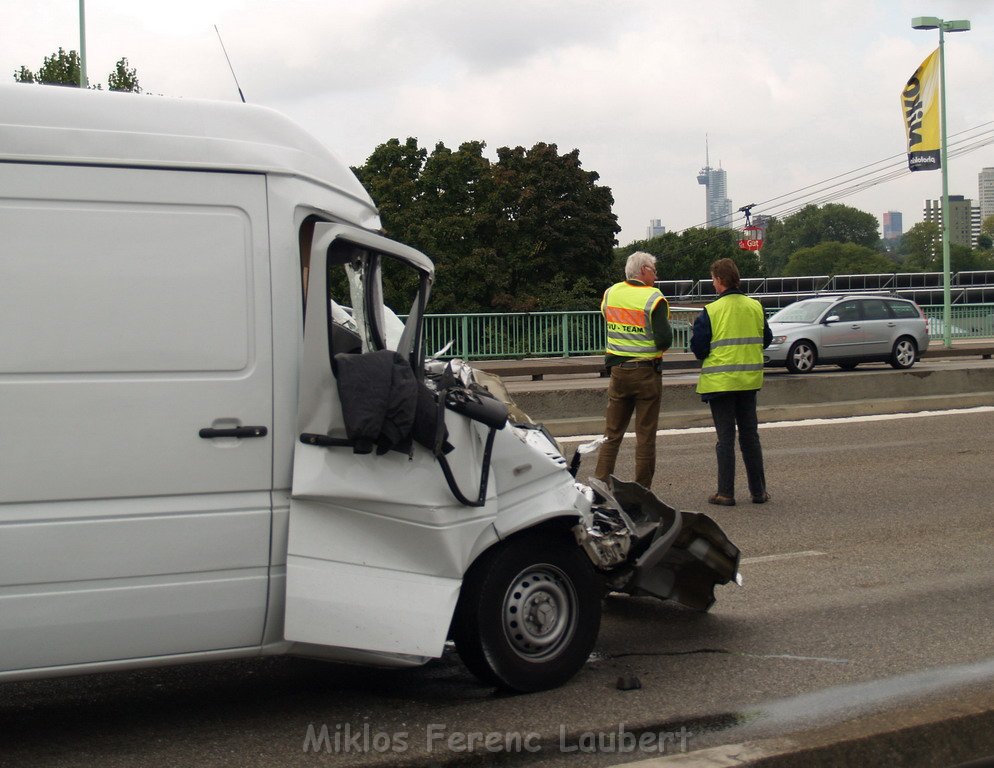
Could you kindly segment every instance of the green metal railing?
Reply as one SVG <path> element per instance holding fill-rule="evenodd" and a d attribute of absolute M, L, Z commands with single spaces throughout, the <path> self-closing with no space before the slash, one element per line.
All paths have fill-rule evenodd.
<path fill-rule="evenodd" d="M 443 358 L 459 357 L 465 359 L 509 359 L 529 357 L 563 357 L 603 354 L 606 338 L 603 318 L 598 310 L 586 311 L 517 313 L 426 314 L 426 351 L 430 355 L 452 341 L 452 345 Z M 956 338 L 994 338 L 994 304 L 955 305 L 951 307 L 951 337 Z M 699 310 L 684 311 L 672 309 L 671 319 L 674 335 L 672 349 L 688 351 L 693 322 Z M 943 338 L 942 305 L 921 307 L 929 321 L 930 337 L 935 340 Z"/>
<path fill-rule="evenodd" d="M 994 304 L 951 305 L 950 328 L 952 338 L 987 338 L 994 337 Z M 922 306 L 923 311 L 928 319 L 930 339 L 944 339 L 943 314 L 943 307 L 940 305 Z"/>
<path fill-rule="evenodd" d="M 600 311 L 512 313 L 486 313 L 455 315 L 429 314 L 425 316 L 426 351 L 429 355 L 453 342 L 443 358 L 456 357 L 467 359 L 582 356 L 603 354 L 606 341 L 604 321 Z M 672 348 L 688 350 L 693 320 L 697 313 L 673 310 L 671 320 L 674 333 Z"/>

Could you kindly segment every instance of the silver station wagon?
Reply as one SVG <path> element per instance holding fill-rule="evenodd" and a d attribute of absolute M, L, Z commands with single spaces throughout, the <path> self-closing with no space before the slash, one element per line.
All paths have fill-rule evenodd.
<path fill-rule="evenodd" d="M 792 373 L 809 373 L 818 363 L 833 363 L 848 371 L 865 362 L 886 362 L 898 369 L 910 369 L 928 347 L 929 335 L 927 319 L 921 309 L 913 301 L 892 296 L 863 295 L 824 295 L 801 300 L 783 308 L 768 319 L 774 340 L 764 352 L 764 360 L 767 366 L 785 366 Z"/>

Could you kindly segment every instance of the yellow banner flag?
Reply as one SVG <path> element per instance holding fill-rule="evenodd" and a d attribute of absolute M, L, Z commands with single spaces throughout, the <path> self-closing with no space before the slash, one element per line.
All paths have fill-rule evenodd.
<path fill-rule="evenodd" d="M 908 166 L 911 171 L 941 169 L 940 152 L 939 48 L 926 58 L 908 81 L 903 90 L 901 100 L 908 146 Z"/>

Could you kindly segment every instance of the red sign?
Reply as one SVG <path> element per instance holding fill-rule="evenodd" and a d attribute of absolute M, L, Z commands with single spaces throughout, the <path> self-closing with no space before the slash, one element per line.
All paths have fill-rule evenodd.
<path fill-rule="evenodd" d="M 758 251 L 762 249 L 763 239 L 744 239 L 739 240 L 738 244 L 741 249 L 751 251 Z"/>

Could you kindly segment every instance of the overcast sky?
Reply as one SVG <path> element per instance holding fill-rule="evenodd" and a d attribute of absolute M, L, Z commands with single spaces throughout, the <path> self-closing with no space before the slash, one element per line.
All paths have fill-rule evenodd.
<path fill-rule="evenodd" d="M 899 97 L 905 81 L 938 43 L 938 33 L 911 30 L 910 18 L 922 15 L 971 20 L 973 31 L 946 35 L 949 146 L 960 131 L 987 141 L 994 136 L 994 5 L 991 0 L 839 0 L 801 4 L 795 0 L 597 0 L 169 0 L 153 3 L 128 0 L 86 0 L 87 63 L 91 82 L 103 81 L 119 57 L 127 56 L 146 91 L 167 96 L 238 100 L 238 94 L 214 30 L 217 24 L 247 101 L 281 110 L 312 132 L 350 165 L 360 165 L 380 142 L 413 136 L 430 149 L 440 140 L 453 149 L 465 140 L 484 140 L 493 159 L 497 147 L 554 143 L 564 152 L 579 148 L 581 163 L 613 191 L 622 245 L 644 237 L 650 218 L 674 232 L 705 221 L 704 188 L 696 182 L 708 136 L 711 165 L 725 168 L 734 208 L 757 201 L 754 213 L 782 213 L 796 190 L 886 159 L 898 164 L 905 149 Z M 0 0 L 0 75 L 9 80 L 22 63 L 34 71 L 58 47 L 79 49 L 78 0 Z M 902 211 L 906 228 L 920 220 L 924 198 L 941 196 L 940 172 L 916 172 L 837 200 L 880 216 L 886 210 Z M 994 164 L 994 143 L 950 161 L 950 192 L 977 199 L 977 172 Z"/>

